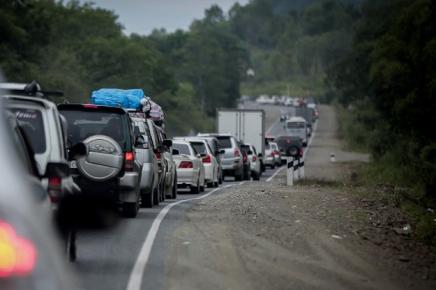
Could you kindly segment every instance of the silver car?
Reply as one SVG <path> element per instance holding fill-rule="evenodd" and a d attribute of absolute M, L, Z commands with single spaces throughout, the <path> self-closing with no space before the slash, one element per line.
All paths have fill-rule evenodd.
<path fill-rule="evenodd" d="M 233 176 L 236 181 L 241 181 L 243 177 L 243 158 L 241 150 L 238 142 L 234 136 L 227 134 L 221 134 L 213 133 L 211 134 L 198 134 L 198 136 L 203 137 L 216 137 L 218 140 L 220 148 L 224 151 L 221 157 L 221 161 L 223 172 L 223 177 L 228 176 Z"/>

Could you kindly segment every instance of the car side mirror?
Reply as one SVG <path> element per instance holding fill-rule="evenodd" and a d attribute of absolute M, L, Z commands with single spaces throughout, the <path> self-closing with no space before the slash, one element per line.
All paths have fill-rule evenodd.
<path fill-rule="evenodd" d="M 146 142 L 143 136 L 141 135 L 140 135 L 136 137 L 135 142 L 135 147 L 142 148 L 143 148 L 146 143 Z"/>
<path fill-rule="evenodd" d="M 162 144 L 166 147 L 168 148 L 172 147 L 172 140 L 166 139 L 164 139 Z"/>
<path fill-rule="evenodd" d="M 172 155 L 180 155 L 180 153 L 178 149 L 172 149 Z"/>
<path fill-rule="evenodd" d="M 69 176 L 70 172 L 69 164 L 65 162 L 49 162 L 46 167 L 46 171 L 44 177 L 48 178 L 55 177 L 59 177 L 63 178 Z"/>
<path fill-rule="evenodd" d="M 82 142 L 79 142 L 71 147 L 68 151 L 68 160 L 73 160 L 78 159 L 84 157 L 88 154 L 88 149 L 86 145 Z"/>

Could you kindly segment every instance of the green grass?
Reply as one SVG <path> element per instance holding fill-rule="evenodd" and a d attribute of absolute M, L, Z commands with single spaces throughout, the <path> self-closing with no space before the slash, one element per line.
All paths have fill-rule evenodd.
<path fill-rule="evenodd" d="M 340 105 L 335 105 L 337 114 L 338 122 L 338 133 L 339 137 L 342 141 L 345 150 L 356 152 L 361 152 L 365 153 L 368 152 L 368 133 L 365 127 L 356 119 L 356 115 L 354 111 L 347 109 Z"/>

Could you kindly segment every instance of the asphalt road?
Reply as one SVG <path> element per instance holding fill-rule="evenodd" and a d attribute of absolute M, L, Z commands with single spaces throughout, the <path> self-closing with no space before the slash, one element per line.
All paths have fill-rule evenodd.
<path fill-rule="evenodd" d="M 109 230 L 93 232 L 80 232 L 77 237 L 78 251 L 78 260 L 73 266 L 85 289 L 98 289 L 113 290 L 126 289 L 130 290 L 149 289 L 164 289 L 167 284 L 168 260 L 171 260 L 169 249 L 173 240 L 173 235 L 186 220 L 187 213 L 202 197 L 211 194 L 212 189 L 207 189 L 203 194 L 193 195 L 188 192 L 179 191 L 178 200 L 168 200 L 151 209 L 141 209 L 136 219 L 121 219 L 117 225 Z M 284 113 L 293 114 L 293 108 L 273 106 L 264 106 L 267 116 L 266 126 L 269 134 L 280 134 L 283 125 L 278 121 L 279 116 Z M 240 183 L 228 178 L 220 188 L 212 191 L 213 195 L 230 194 Z M 266 171 L 261 178 L 261 183 L 266 185 L 281 169 Z M 200 289 L 207 289 L 207 283 L 195 288 Z M 257 107 L 252 102 L 250 108 Z M 188 240 L 182 243 L 190 244 Z"/>
<path fill-rule="evenodd" d="M 116 289 L 126 289 L 134 266 L 147 235 L 158 214 L 168 205 L 174 202 L 174 200 L 168 200 L 151 209 L 141 209 L 136 219 L 121 219 L 115 227 L 104 231 L 79 233 L 77 238 L 78 248 L 78 261 L 73 265 L 85 289 L 103 289 L 107 290 Z M 165 277 L 163 274 L 165 270 L 164 260 L 166 260 L 167 250 L 169 243 L 168 238 L 178 227 L 180 223 L 184 218 L 186 210 L 192 207 L 198 201 L 191 201 L 174 206 L 168 213 L 159 229 L 143 277 L 142 289 L 163 289 Z M 180 191 L 177 201 L 200 197 L 208 193 L 212 190 L 207 188 L 204 194 L 194 195 L 187 192 Z M 240 184 L 228 178 L 220 189 L 213 194 L 219 194 L 233 189 L 223 186 Z M 265 181 L 276 172 L 268 169 L 262 176 L 261 181 Z"/>

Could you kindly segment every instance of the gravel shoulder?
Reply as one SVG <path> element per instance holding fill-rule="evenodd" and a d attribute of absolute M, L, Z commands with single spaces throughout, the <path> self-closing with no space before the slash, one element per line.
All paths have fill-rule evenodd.
<path fill-rule="evenodd" d="M 351 188 L 342 184 L 347 175 L 347 162 L 366 161 L 368 156 L 341 151 L 341 146 L 335 135 L 334 110 L 329 107 L 322 107 L 321 118 L 316 136 L 307 156 L 306 174 L 313 180 L 293 187 L 286 187 L 284 171 L 271 182 L 250 182 L 226 189 L 199 202 L 190 209 L 178 228 L 169 236 L 170 244 L 165 264 L 165 289 L 412 289 L 436 289 L 434 270 L 434 258 L 429 250 L 413 241 L 410 237 L 396 234 L 393 230 L 397 225 L 391 222 L 401 220 L 401 213 L 370 200 L 365 200 Z M 330 162 L 329 153 L 335 149 L 337 162 Z"/>

